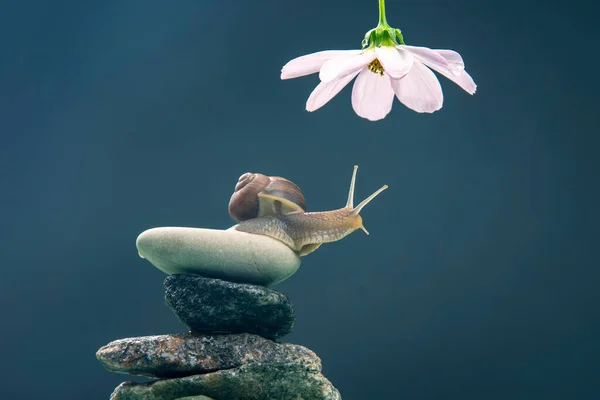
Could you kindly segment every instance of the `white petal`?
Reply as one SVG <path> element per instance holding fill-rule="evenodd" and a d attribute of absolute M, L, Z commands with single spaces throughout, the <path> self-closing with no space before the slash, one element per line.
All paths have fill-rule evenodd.
<path fill-rule="evenodd" d="M 353 54 L 359 54 L 361 50 L 327 50 L 306 55 L 293 59 L 283 66 L 281 73 L 281 79 L 289 79 L 307 75 L 318 72 L 324 63 L 328 60 Z"/>
<path fill-rule="evenodd" d="M 306 110 L 311 112 L 317 110 L 331 100 L 336 95 L 357 75 L 359 71 L 355 72 L 330 82 L 321 82 L 313 91 L 309 97 L 306 104 Z"/>
<path fill-rule="evenodd" d="M 439 72 L 458 85 L 464 90 L 468 93 L 472 95 L 476 92 L 477 86 L 471 76 L 465 71 L 463 71 L 460 76 L 456 76 L 451 74 Z"/>
<path fill-rule="evenodd" d="M 413 57 L 411 53 L 401 48 L 397 49 L 393 47 L 385 46 L 375 48 L 376 55 L 383 67 L 386 73 L 388 73 L 392 78 L 399 79 L 406 75 L 411 69 L 413 62 Z"/>
<path fill-rule="evenodd" d="M 462 71 L 455 68 L 455 66 L 451 64 L 440 54 L 436 51 L 429 48 L 413 46 L 402 45 L 397 48 L 402 48 L 412 53 L 416 57 L 422 60 L 427 65 L 439 72 L 443 70 L 447 71 L 453 74 L 458 76 Z"/>
<path fill-rule="evenodd" d="M 387 74 L 381 75 L 372 72 L 367 69 L 363 69 L 358 76 L 354 84 L 352 94 L 352 105 L 357 115 L 372 121 L 383 119 L 391 110 L 394 96 L 394 92 L 391 86 L 390 79 Z"/>
<path fill-rule="evenodd" d="M 320 70 L 319 77 L 322 82 L 329 82 L 337 78 L 360 70 L 376 58 L 375 51 L 371 50 L 360 51 L 360 54 L 351 55 L 330 60 L 324 63 Z"/>
<path fill-rule="evenodd" d="M 471 77 L 466 71 L 462 71 L 462 73 L 458 76 L 450 72 L 446 68 L 438 69 L 436 65 L 430 64 L 428 60 L 424 59 L 419 56 L 413 54 L 415 58 L 436 71 L 442 75 L 449 79 L 458 85 L 464 90 L 471 95 L 475 93 L 477 86 Z"/>
<path fill-rule="evenodd" d="M 391 79 L 391 85 L 396 94 L 397 98 L 405 105 L 412 110 L 423 113 L 431 113 L 440 109 L 443 103 L 443 95 L 440 83 L 435 75 L 432 71 L 419 61 L 415 60 L 412 68 L 408 74 L 401 79 Z"/>
<path fill-rule="evenodd" d="M 454 71 L 454 75 L 460 75 L 464 69 L 464 62 L 462 58 L 459 53 L 452 50 L 440 49 L 433 50 L 445 58 L 450 68 Z"/>

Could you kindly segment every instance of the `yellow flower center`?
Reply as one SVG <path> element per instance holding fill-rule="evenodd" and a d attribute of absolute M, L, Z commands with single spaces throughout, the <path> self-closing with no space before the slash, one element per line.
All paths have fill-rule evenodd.
<path fill-rule="evenodd" d="M 384 69 L 380 62 L 376 57 L 367 67 L 370 71 L 376 74 L 383 76 Z"/>

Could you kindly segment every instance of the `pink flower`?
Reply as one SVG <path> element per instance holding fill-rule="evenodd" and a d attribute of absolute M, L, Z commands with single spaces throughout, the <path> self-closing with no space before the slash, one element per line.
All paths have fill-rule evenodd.
<path fill-rule="evenodd" d="M 471 95 L 476 92 L 476 85 L 471 77 L 464 69 L 464 63 L 460 54 L 451 50 L 433 50 L 428 48 L 403 45 L 371 47 L 362 50 L 334 50 L 317 52 L 296 58 L 290 61 L 282 68 L 281 79 L 290 79 L 319 72 L 320 83 L 313 91 L 307 100 L 306 109 L 312 112 L 322 107 L 356 77 L 352 92 L 352 105 L 357 115 L 372 121 L 383 119 L 391 110 L 394 96 L 408 108 L 421 113 L 431 113 L 440 109 L 443 103 L 443 93 L 439 82 L 432 69 L 454 82 Z"/>

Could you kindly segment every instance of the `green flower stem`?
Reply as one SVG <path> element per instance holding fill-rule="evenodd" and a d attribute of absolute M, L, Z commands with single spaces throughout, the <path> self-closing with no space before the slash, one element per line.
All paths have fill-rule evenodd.
<path fill-rule="evenodd" d="M 366 33 L 362 43 L 362 48 L 372 47 L 389 46 L 404 45 L 403 37 L 400 30 L 390 27 L 388 23 L 387 23 L 385 7 L 385 0 L 379 0 L 379 22 L 376 28 L 372 29 Z"/>
<path fill-rule="evenodd" d="M 379 0 L 379 22 L 378 27 L 389 27 L 386 18 L 385 4 L 385 0 Z"/>

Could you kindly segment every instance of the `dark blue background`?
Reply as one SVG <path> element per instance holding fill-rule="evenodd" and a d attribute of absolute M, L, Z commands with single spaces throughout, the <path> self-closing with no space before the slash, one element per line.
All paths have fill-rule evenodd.
<path fill-rule="evenodd" d="M 598 194 L 599 99 L 598 8 L 592 1 L 388 1 L 388 22 L 403 30 L 407 44 L 459 50 L 479 87 L 473 98 L 442 77 L 446 105 L 433 115 L 418 115 L 397 102 L 387 119 L 373 124 L 353 114 L 349 87 L 314 114 L 303 110 L 306 99 L 319 79 L 315 76 L 281 82 L 280 67 L 294 57 L 319 50 L 358 48 L 365 32 L 377 24 L 377 2 L 332 0 L 276 1 L 141 0 L 88 2 L 62 0 L 5 2 L 0 13 L 0 196 L 1 326 L 0 399 L 106 399 L 118 383 L 129 378 L 106 372 L 94 358 L 96 349 L 116 338 L 184 331 L 163 301 L 163 273 L 138 257 L 134 242 L 140 231 L 157 226 L 230 227 L 226 206 L 238 176 L 249 170 L 287 177 L 304 189 L 310 211 L 343 207 L 353 164 L 358 164 L 357 201 L 385 183 L 391 187 L 361 213 L 371 236 L 358 232 L 303 259 L 299 272 L 279 287 L 297 306 L 296 330 L 285 340 L 310 347 L 322 357 L 325 375 L 340 389 L 344 399 L 593 399 L 599 396 Z"/>

